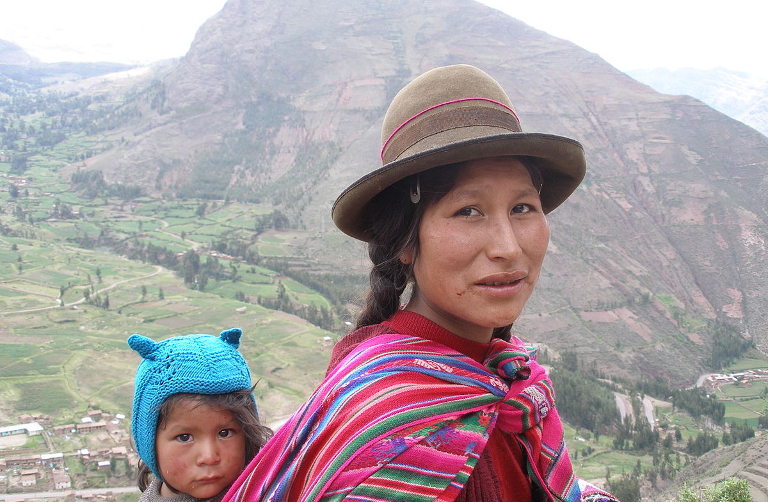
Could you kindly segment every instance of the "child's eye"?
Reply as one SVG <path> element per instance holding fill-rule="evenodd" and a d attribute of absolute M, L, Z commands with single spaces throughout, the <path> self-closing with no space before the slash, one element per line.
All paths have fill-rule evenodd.
<path fill-rule="evenodd" d="M 223 429 L 219 431 L 218 436 L 221 438 L 228 438 L 234 435 L 235 433 L 236 432 L 232 429 Z"/>
<path fill-rule="evenodd" d="M 516 204 L 512 209 L 512 213 L 527 213 L 532 211 L 533 209 L 530 205 L 526 204 Z"/>
<path fill-rule="evenodd" d="M 176 440 L 180 442 L 184 443 L 188 442 L 192 440 L 192 434 L 188 434 L 184 433 L 186 434 L 180 434 L 176 436 Z"/>

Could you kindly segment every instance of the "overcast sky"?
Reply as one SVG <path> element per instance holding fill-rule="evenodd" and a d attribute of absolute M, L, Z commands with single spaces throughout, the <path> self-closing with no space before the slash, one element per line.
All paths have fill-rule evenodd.
<path fill-rule="evenodd" d="M 727 2 L 706 0 L 646 0 L 633 2 L 616 0 L 481 0 L 539 29 L 570 41 L 601 56 L 622 71 L 660 67 L 675 68 L 688 67 L 709 69 L 719 66 L 768 78 L 768 58 L 765 53 L 768 43 L 765 0 L 731 0 Z M 183 56 L 192 41 L 197 28 L 223 6 L 226 0 L 0 0 L 0 39 L 12 41 L 42 61 L 109 61 L 135 64 Z"/>

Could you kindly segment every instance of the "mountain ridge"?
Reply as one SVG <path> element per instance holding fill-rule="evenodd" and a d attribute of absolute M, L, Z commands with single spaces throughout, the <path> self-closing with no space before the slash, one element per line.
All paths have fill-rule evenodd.
<path fill-rule="evenodd" d="M 164 77 L 129 104 L 134 117 L 110 134 L 127 138 L 124 144 L 88 161 L 89 167 L 102 170 L 110 181 L 139 183 L 150 189 L 174 195 L 266 201 L 273 203 L 314 236 L 307 242 L 308 258 L 335 267 L 359 266 L 360 245 L 347 245 L 340 256 L 326 251 L 340 240 L 329 219 L 330 203 L 342 188 L 377 165 L 380 122 L 389 99 L 406 82 L 430 67 L 461 62 L 479 66 L 503 83 L 527 131 L 544 131 L 577 138 L 585 145 L 590 168 L 584 183 L 569 202 L 551 215 L 553 240 L 539 287 L 519 325 L 522 334 L 562 350 L 569 347 L 581 353 L 586 364 L 596 363 L 630 378 L 638 367 L 676 381 L 692 383 L 714 346 L 715 331 L 724 329 L 753 339 L 760 348 L 767 349 L 766 227 L 768 199 L 765 152 L 768 138 L 692 98 L 659 94 L 569 42 L 546 35 L 498 11 L 473 2 L 447 0 L 437 5 L 427 2 L 337 2 L 332 10 L 322 2 L 279 3 L 232 0 L 200 29 L 187 55 Z M 690 354 L 679 366 L 664 363 L 669 353 Z"/>
<path fill-rule="evenodd" d="M 768 137 L 768 80 L 744 73 L 723 68 L 715 68 L 710 70 L 690 68 L 671 69 L 665 68 L 655 68 L 642 70 L 631 70 L 627 74 L 663 93 L 679 95 L 683 94 L 693 96 L 725 114 L 754 128 Z"/>
<path fill-rule="evenodd" d="M 0 93 L 13 89 L 13 82 L 28 86 L 32 88 L 40 88 L 59 83 L 70 82 L 132 69 L 134 66 L 120 63 L 102 62 L 67 62 L 43 63 L 30 55 L 19 46 L 11 42 L 0 39 Z M 3 80 L 7 81 L 3 85 Z"/>

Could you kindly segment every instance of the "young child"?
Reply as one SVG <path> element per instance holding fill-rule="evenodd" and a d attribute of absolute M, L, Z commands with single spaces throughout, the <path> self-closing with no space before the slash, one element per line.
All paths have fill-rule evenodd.
<path fill-rule="evenodd" d="M 140 457 L 138 483 L 142 492 L 141 501 L 176 501 L 219 500 L 234 481 L 271 435 L 271 431 L 260 424 L 247 364 L 237 350 L 242 332 L 239 328 L 221 332 L 218 337 L 200 334 L 180 336 L 157 342 L 136 333 L 128 339 L 129 346 L 143 357 L 136 374 L 132 422 L 133 441 Z"/>

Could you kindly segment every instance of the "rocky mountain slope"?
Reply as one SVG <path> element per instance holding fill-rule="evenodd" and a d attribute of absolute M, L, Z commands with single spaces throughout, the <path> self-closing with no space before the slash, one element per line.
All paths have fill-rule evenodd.
<path fill-rule="evenodd" d="M 678 95 L 682 94 L 689 95 L 703 101 L 714 108 L 754 128 L 768 137 L 768 80 L 721 68 L 710 70 L 690 69 L 692 68 L 674 70 L 659 68 L 647 70 L 636 70 L 627 72 L 634 78 L 649 85 L 659 92 Z"/>
<path fill-rule="evenodd" d="M 710 487 L 717 483 L 729 478 L 734 477 L 747 480 L 750 486 L 750 494 L 754 502 L 768 502 L 768 436 L 762 435 L 745 442 L 721 448 L 710 452 L 693 462 L 678 474 L 674 482 L 657 493 L 648 495 L 649 500 L 662 502 L 672 500 L 677 496 L 682 488 L 686 486 L 696 489 Z"/>
<path fill-rule="evenodd" d="M 363 248 L 342 236 L 330 223 L 330 204 L 343 187 L 378 165 L 379 125 L 389 99 L 408 80 L 434 66 L 461 62 L 479 66 L 502 81 L 527 130 L 558 133 L 580 139 L 587 149 L 589 172 L 584 184 L 570 201 L 551 215 L 553 241 L 539 288 L 518 326 L 521 335 L 557 350 L 576 350 L 585 365 L 634 379 L 643 374 L 672 379 L 678 385 L 692 384 L 713 349 L 715 334 L 741 334 L 768 350 L 768 138 L 692 98 L 659 94 L 573 44 L 550 36 L 471 0 L 414 1 L 298 0 L 293 2 L 230 0 L 220 13 L 201 27 L 188 54 L 164 77 L 156 81 L 120 110 L 122 127 L 109 131 L 120 145 L 89 161 L 90 168 L 101 169 L 109 181 L 137 183 L 169 195 L 271 201 L 310 234 L 306 244 L 308 260 L 327 269 L 364 271 Z"/>

